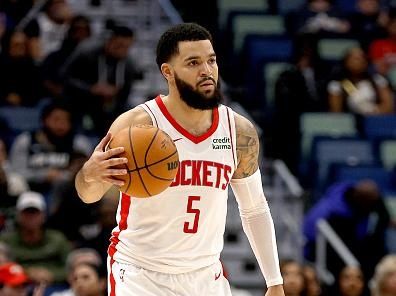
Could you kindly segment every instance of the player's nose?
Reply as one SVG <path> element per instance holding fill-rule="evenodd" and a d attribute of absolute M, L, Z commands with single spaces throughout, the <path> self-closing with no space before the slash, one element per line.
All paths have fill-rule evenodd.
<path fill-rule="evenodd" d="M 201 76 L 212 76 L 213 72 L 212 68 L 211 67 L 208 63 L 202 63 L 201 72 Z"/>

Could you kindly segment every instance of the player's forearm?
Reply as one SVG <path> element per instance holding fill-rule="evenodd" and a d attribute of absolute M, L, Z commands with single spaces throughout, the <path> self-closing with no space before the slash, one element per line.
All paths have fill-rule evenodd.
<path fill-rule="evenodd" d="M 273 221 L 267 204 L 263 204 L 263 205 L 251 210 L 241 210 L 241 217 L 243 228 L 247 236 L 251 246 L 259 264 L 261 270 L 265 278 L 267 286 L 269 287 L 282 284 L 283 280 L 280 272 L 277 246 Z"/>
<path fill-rule="evenodd" d="M 283 282 L 280 270 L 274 226 L 269 207 L 263 192 L 260 170 L 257 170 L 254 174 L 246 178 L 240 179 L 232 179 L 231 186 L 238 203 L 243 227 L 253 250 L 265 279 L 268 287 L 282 284 Z"/>
<path fill-rule="evenodd" d="M 87 181 L 84 175 L 84 167 L 80 169 L 80 170 L 77 174 L 75 180 L 75 186 L 78 194 L 81 200 L 86 203 L 92 203 L 97 201 L 100 200 L 105 193 L 109 188 L 109 187 L 104 184 L 104 183 L 96 181 Z"/>

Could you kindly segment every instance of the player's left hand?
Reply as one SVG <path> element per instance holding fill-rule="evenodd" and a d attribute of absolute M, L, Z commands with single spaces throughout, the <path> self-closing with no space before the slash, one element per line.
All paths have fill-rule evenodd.
<path fill-rule="evenodd" d="M 285 296 L 283 288 L 283 285 L 275 285 L 277 286 L 273 286 L 269 287 L 265 295 L 266 296 Z"/>

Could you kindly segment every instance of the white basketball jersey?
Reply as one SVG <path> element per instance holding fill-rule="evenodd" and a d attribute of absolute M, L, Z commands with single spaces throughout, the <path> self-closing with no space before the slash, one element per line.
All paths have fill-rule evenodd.
<path fill-rule="evenodd" d="M 218 262 L 223 245 L 227 208 L 228 188 L 236 166 L 236 137 L 233 111 L 228 107 L 221 105 L 213 111 L 213 124 L 206 133 L 197 137 L 191 134 L 178 124 L 166 108 L 160 96 L 155 99 L 141 105 L 151 117 L 153 124 L 166 132 L 174 141 L 177 147 L 179 156 L 179 166 L 177 175 L 171 186 L 161 193 L 149 198 L 135 198 L 121 193 L 117 214 L 118 226 L 113 230 L 109 252 L 110 258 L 123 263 L 131 263 L 155 271 L 175 274 L 189 272 Z"/>

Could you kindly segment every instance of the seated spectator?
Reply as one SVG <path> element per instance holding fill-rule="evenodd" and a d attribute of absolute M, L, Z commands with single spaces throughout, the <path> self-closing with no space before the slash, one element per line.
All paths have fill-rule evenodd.
<path fill-rule="evenodd" d="M 107 295 L 106 290 L 106 272 L 104 267 L 88 263 L 80 263 L 73 268 L 71 279 L 71 287 L 74 296 L 103 296 Z"/>
<path fill-rule="evenodd" d="M 67 31 L 69 26 L 69 23 L 73 16 L 72 10 L 67 0 L 48 0 L 45 5 L 42 12 L 33 21 L 29 23 L 25 29 L 25 31 L 29 37 L 29 44 L 33 58 L 37 61 L 41 61 L 49 54 L 59 49 Z"/>
<path fill-rule="evenodd" d="M 365 289 L 366 285 L 364 276 L 360 267 L 345 266 L 341 271 L 337 279 L 336 286 L 337 284 L 335 295 L 338 296 L 361 296 L 365 295 Z"/>
<path fill-rule="evenodd" d="M 64 179 L 71 178 L 69 169 L 72 153 L 79 152 L 88 155 L 91 150 L 91 144 L 87 137 L 75 133 L 75 129 L 72 125 L 71 113 L 67 106 L 57 102 L 54 102 L 44 107 L 41 116 L 42 128 L 34 132 L 25 132 L 16 137 L 10 151 L 10 162 L 13 169 L 24 176 L 28 182 L 32 190 L 38 191 L 46 194 L 51 190 L 54 183 Z"/>
<path fill-rule="evenodd" d="M 1 85 L 0 90 L 0 105 L 23 106 L 32 106 L 36 105 L 41 95 L 41 84 L 39 68 L 35 64 L 28 51 L 27 36 L 22 32 L 14 31 L 8 33 L 3 39 L 2 52 L 0 56 L 0 81 Z"/>
<path fill-rule="evenodd" d="M 389 76 L 394 69 L 396 65 L 396 10 L 394 10 L 389 13 L 389 20 L 386 25 L 387 37 L 372 42 L 369 47 L 369 56 L 371 60 L 375 67 L 376 71 L 380 74 L 384 76 Z"/>
<path fill-rule="evenodd" d="M 349 20 L 351 24 L 351 35 L 358 39 L 363 49 L 367 51 L 370 44 L 376 39 L 386 38 L 386 25 L 388 21 L 388 13 L 381 9 L 381 5 L 380 0 L 356 0 L 356 11 L 350 15 Z"/>
<path fill-rule="evenodd" d="M 299 9 L 290 13 L 286 18 L 286 27 L 290 35 L 294 36 L 298 34 L 317 34 L 322 37 L 331 34 L 344 34 L 350 31 L 350 24 L 344 17 L 333 5 L 331 0 L 307 0 L 306 4 Z"/>
<path fill-rule="evenodd" d="M 0 266 L 0 295 L 5 296 L 27 296 L 29 292 L 29 286 L 30 281 L 22 266 L 12 262 L 8 263 L 2 264 Z M 36 294 L 35 296 L 40 296 Z"/>
<path fill-rule="evenodd" d="M 322 290 L 321 283 L 319 279 L 315 269 L 312 265 L 308 264 L 304 264 L 306 265 L 303 265 L 303 272 L 306 284 L 306 291 L 307 291 L 306 295 L 309 296 L 321 296 L 322 294 Z"/>
<path fill-rule="evenodd" d="M 378 74 L 371 75 L 368 70 L 369 64 L 366 56 L 362 49 L 358 48 L 351 48 L 346 54 L 343 59 L 340 71 L 334 80 L 332 80 L 328 85 L 330 112 L 350 112 L 354 114 L 362 116 L 384 114 L 389 114 L 394 112 L 393 94 L 386 79 L 382 76 Z"/>
<path fill-rule="evenodd" d="M 105 263 L 105 261 L 102 261 L 100 254 L 94 249 L 90 248 L 79 248 L 72 250 L 68 255 L 66 261 L 66 270 L 68 274 L 70 274 L 74 268 L 78 265 L 82 263 L 89 263 L 98 266 L 98 267 Z"/>
<path fill-rule="evenodd" d="M 117 211 L 118 205 L 118 197 L 119 193 L 115 187 L 107 192 L 105 196 L 101 199 L 97 205 L 98 207 L 98 215 L 97 220 L 95 226 L 96 231 L 92 231 L 85 233 L 84 239 L 81 243 L 82 246 L 94 249 L 101 255 L 103 262 L 106 262 L 107 256 L 108 242 L 112 231 L 116 225 L 115 215 Z"/>
<path fill-rule="evenodd" d="M 81 265 L 87 264 L 99 268 L 103 266 L 103 262 L 99 254 L 94 249 L 86 248 L 80 248 L 74 250 L 70 252 L 67 258 L 66 263 L 67 280 L 70 288 L 63 290 L 54 292 L 49 295 L 52 296 L 76 296 L 71 286 L 74 281 L 74 273 L 76 268 Z"/>
<path fill-rule="evenodd" d="M 36 192 L 25 192 L 19 196 L 16 207 L 17 212 L 16 217 L 16 230 L 1 234 L 0 240 L 6 243 L 12 251 L 16 261 L 26 268 L 27 273 L 32 281 L 38 284 L 62 283 L 66 280 L 66 276 L 64 268 L 67 256 L 70 251 L 70 245 L 62 233 L 54 230 L 50 230 L 45 227 L 46 215 L 46 204 L 43 196 Z"/>
<path fill-rule="evenodd" d="M 91 33 L 90 23 L 89 19 L 82 15 L 78 15 L 73 18 L 70 23 L 70 26 L 60 49 L 49 54 L 43 62 L 42 67 L 44 89 L 51 98 L 60 98 L 63 92 L 63 86 L 62 69 L 78 45 L 83 41 L 90 37 Z"/>
<path fill-rule="evenodd" d="M 305 112 L 318 112 L 327 110 L 327 102 L 323 99 L 325 94 L 326 67 L 320 60 L 317 49 L 317 43 L 314 38 L 306 35 L 302 35 L 297 38 L 294 46 L 293 59 L 293 63 L 290 68 L 280 74 L 275 85 L 275 113 L 274 136 L 274 157 L 282 159 L 294 174 L 298 174 L 298 166 L 300 159 L 300 137 L 301 139 L 299 124 L 301 114 Z"/>
<path fill-rule="evenodd" d="M 86 46 L 81 46 L 70 61 L 65 70 L 65 96 L 72 99 L 73 114 L 78 114 L 81 120 L 84 116 L 92 122 L 92 127 L 85 127 L 98 135 L 102 136 L 107 130 L 111 122 L 121 113 L 126 110 L 128 97 L 134 80 L 141 78 L 141 74 L 134 64 L 134 61 L 128 57 L 129 51 L 133 43 L 133 33 L 129 28 L 116 26 L 112 29 L 112 33 L 105 42 L 99 45 L 86 44 Z"/>
<path fill-rule="evenodd" d="M 307 296 L 306 287 L 306 283 L 303 272 L 302 266 L 296 261 L 287 259 L 288 260 L 281 260 L 280 264 L 280 268 L 282 276 L 284 281 L 283 286 L 285 296 Z"/>
<path fill-rule="evenodd" d="M 73 153 L 71 156 L 71 160 L 68 169 L 70 173 L 70 178 L 58 181 L 53 185 L 53 189 L 51 193 L 51 206 L 48 221 L 48 226 L 53 229 L 56 229 L 62 232 L 75 247 L 81 246 L 81 241 L 88 232 L 92 237 L 92 232 L 96 234 L 100 231 L 98 226 L 96 225 L 97 217 L 97 210 L 98 204 L 87 204 L 81 201 L 75 189 L 74 178 L 78 171 L 83 165 L 87 159 L 86 155 L 77 153 Z M 109 236 L 98 244 L 100 245 L 107 244 Z M 117 196 L 113 199 L 117 202 L 118 200 Z M 113 220 L 115 216 L 109 218 Z M 72 215 L 73 219 L 69 219 Z M 68 220 L 68 224 L 64 222 Z"/>
<path fill-rule="evenodd" d="M 307 260 L 314 261 L 316 233 L 316 228 L 317 224 L 320 219 L 325 219 L 330 225 L 360 263 L 363 271 L 366 278 L 370 278 L 373 273 L 375 264 L 385 255 L 387 251 L 385 245 L 385 233 L 388 228 L 390 218 L 381 196 L 381 194 L 376 184 L 370 180 L 362 180 L 355 183 L 345 182 L 338 183 L 330 187 L 323 197 L 309 210 L 304 218 L 303 225 L 303 232 L 306 239 L 305 252 L 305 256 Z M 344 265 L 338 256 L 331 248 L 327 254 L 327 265 L 329 270 L 334 274 L 338 274 Z"/>
<path fill-rule="evenodd" d="M 372 282 L 371 292 L 372 292 L 371 296 L 391 296 L 396 295 L 396 254 L 392 254 L 384 257 L 377 265 L 375 269 L 375 273 Z"/>

